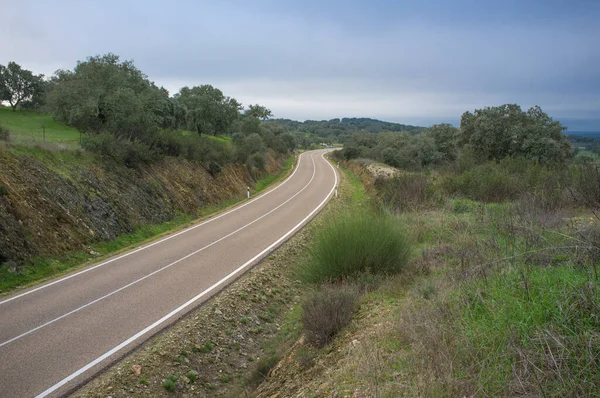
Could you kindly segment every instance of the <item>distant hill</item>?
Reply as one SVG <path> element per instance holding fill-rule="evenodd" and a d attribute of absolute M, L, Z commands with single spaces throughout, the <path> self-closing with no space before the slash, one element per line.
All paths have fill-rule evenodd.
<path fill-rule="evenodd" d="M 426 127 L 415 126 L 383 121 L 369 118 L 337 118 L 339 119 L 323 120 L 322 121 L 308 120 L 303 122 L 286 119 L 271 119 L 265 123 L 278 123 L 289 129 L 314 134 L 322 137 L 335 136 L 337 137 L 351 134 L 360 131 L 365 131 L 375 133 L 384 131 L 407 132 L 415 134 L 421 132 Z"/>

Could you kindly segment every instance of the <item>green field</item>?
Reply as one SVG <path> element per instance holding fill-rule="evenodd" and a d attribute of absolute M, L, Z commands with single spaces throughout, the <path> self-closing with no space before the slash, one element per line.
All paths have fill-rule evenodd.
<path fill-rule="evenodd" d="M 14 113 L 10 107 L 0 106 L 0 125 L 8 129 L 10 132 L 11 141 L 24 144 L 36 144 L 45 142 L 65 145 L 69 147 L 79 147 L 80 143 L 80 132 L 76 129 L 53 120 L 52 115 L 34 111 L 18 110 Z M 205 135 L 208 138 L 215 141 L 224 143 L 229 146 L 232 145 L 231 137 L 218 135 L 219 136 Z M 188 131 L 182 131 L 182 135 L 191 135 L 196 133 Z"/>
<path fill-rule="evenodd" d="M 0 106 L 0 124 L 9 130 L 12 142 L 35 144 L 45 142 L 63 144 L 69 146 L 79 146 L 80 140 L 80 135 L 79 131 L 54 120 L 50 114 L 46 114 L 33 111 L 18 110 L 14 112 L 8 107 Z"/>

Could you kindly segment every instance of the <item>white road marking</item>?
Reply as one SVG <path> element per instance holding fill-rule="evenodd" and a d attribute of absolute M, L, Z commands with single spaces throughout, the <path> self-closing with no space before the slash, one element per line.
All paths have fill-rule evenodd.
<path fill-rule="evenodd" d="M 327 162 L 334 172 L 334 185 L 325 198 L 316 208 L 284 235 L 265 249 L 232 272 L 211 286 L 172 311 L 153 323 L 97 358 L 57 383 L 36 396 L 36 398 L 42 398 L 47 396 L 110 356 L 116 353 L 148 332 L 166 321 L 170 318 L 188 307 L 196 301 L 221 285 L 233 276 L 234 276 L 260 258 L 283 241 L 315 214 L 327 201 L 334 191 L 337 183 L 337 173 L 331 164 Z M 324 158 L 324 154 L 320 155 Z"/>
<path fill-rule="evenodd" d="M 278 189 L 289 181 L 294 175 L 299 168 L 301 158 L 303 154 L 298 157 L 298 162 L 294 171 L 286 180 L 274 188 L 241 205 L 210 219 L 169 236 L 157 241 L 101 263 L 83 270 L 27 291 L 4 300 L 0 301 L 0 305 L 1 305 L 27 295 L 72 278 L 93 270 L 141 251 L 154 246 L 207 224 L 238 210 L 268 195 Z"/>
<path fill-rule="evenodd" d="M 132 282 L 101 297 L 94 300 L 71 311 L 45 323 L 27 331 L 4 342 L 0 343 L 0 347 L 6 345 L 30 334 L 69 316 L 92 305 L 132 286 L 156 274 L 173 266 L 182 261 L 195 255 L 216 244 L 241 231 L 277 210 L 293 199 L 307 188 L 312 182 L 316 173 L 316 167 L 311 154 L 311 159 L 313 163 L 313 173 L 310 180 L 302 189 L 282 203 L 268 212 L 259 217 L 247 224 L 228 234 L 193 252 Z"/>

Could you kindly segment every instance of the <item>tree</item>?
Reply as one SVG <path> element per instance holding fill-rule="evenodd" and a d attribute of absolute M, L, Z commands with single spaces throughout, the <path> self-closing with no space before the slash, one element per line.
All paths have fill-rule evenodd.
<path fill-rule="evenodd" d="M 7 66 L 0 65 L 0 101 L 8 101 L 14 113 L 21 102 L 34 101 L 39 101 L 44 91 L 44 75 L 34 75 L 31 71 L 24 69 L 19 65 L 14 62 L 9 62 Z"/>
<path fill-rule="evenodd" d="M 227 97 L 218 89 L 210 85 L 194 86 L 193 88 L 183 87 L 174 98 L 187 108 L 187 124 L 189 129 L 195 131 L 200 135 L 203 133 L 207 133 L 215 135 L 219 133 L 224 134 L 232 134 L 242 106 L 238 101 L 233 98 Z"/>
<path fill-rule="evenodd" d="M 157 130 L 161 122 L 161 104 L 169 98 L 166 90 L 157 87 L 130 61 L 120 62 L 119 57 L 111 53 L 101 56 L 90 57 L 84 62 L 79 62 L 73 71 L 59 70 L 52 79 L 47 104 L 49 109 L 57 119 L 77 128 L 84 132 L 91 132 L 95 133 L 106 132 L 129 139 L 138 138 Z"/>
<path fill-rule="evenodd" d="M 257 118 L 261 120 L 265 120 L 272 116 L 272 111 L 263 106 L 257 104 L 255 105 L 249 105 L 249 108 L 245 111 L 245 115 Z"/>
<path fill-rule="evenodd" d="M 473 112 L 475 113 L 466 112 L 462 115 L 458 141 L 459 145 L 470 147 L 480 161 L 499 160 L 507 156 L 521 156 L 542 163 L 563 163 L 571 157 L 571 147 L 564 133 L 565 127 L 551 118 L 537 106 L 530 108 L 527 112 L 523 112 L 519 106 L 514 104 L 509 104 L 496 107 L 487 107 Z"/>
<path fill-rule="evenodd" d="M 438 124 L 432 126 L 425 134 L 430 136 L 433 140 L 435 144 L 436 151 L 442 155 L 442 160 L 446 162 L 451 162 L 457 159 L 456 137 L 458 133 L 458 129 L 449 124 Z"/>

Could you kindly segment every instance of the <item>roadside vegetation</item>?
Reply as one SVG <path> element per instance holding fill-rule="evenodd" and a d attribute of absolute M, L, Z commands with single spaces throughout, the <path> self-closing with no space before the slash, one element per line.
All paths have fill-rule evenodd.
<path fill-rule="evenodd" d="M 243 199 L 248 185 L 254 193 L 263 190 L 291 168 L 297 146 L 296 137 L 305 133 L 291 132 L 276 123 L 263 123 L 272 115 L 270 110 L 258 104 L 245 106 L 210 85 L 183 88 L 173 95 L 153 83 L 130 61 L 121 61 L 117 55 L 108 54 L 79 61 L 73 70 L 61 70 L 48 79 L 24 69 L 14 62 L 0 66 L 0 103 L 8 103 L 11 107 L 0 107 L 0 293 L 17 286 L 54 275 L 76 265 L 141 242 L 198 217 Z"/>
<path fill-rule="evenodd" d="M 323 283 L 308 290 L 300 317 L 306 340 L 290 349 L 277 371 L 260 386 L 255 395 L 261 397 L 277 392 L 286 395 L 347 395 L 392 397 L 399 396 L 595 396 L 600 382 L 600 292 L 600 167 L 592 161 L 573 160 L 572 152 L 560 125 L 535 108 L 523 113 L 512 105 L 466 113 L 460 130 L 449 126 L 436 126 L 421 138 L 400 133 L 375 135 L 357 134 L 344 149 L 334 154 L 352 179 L 361 178 L 375 215 L 370 220 L 374 228 L 384 216 L 402 235 L 404 243 L 395 246 L 410 248 L 409 260 L 394 272 L 381 274 L 358 253 L 373 246 L 376 257 L 387 251 L 376 249 L 382 238 L 363 225 L 362 241 L 351 245 L 352 227 L 338 228 L 348 222 L 344 217 L 320 232 L 307 260 L 299 265 L 301 271 L 317 276 L 303 279 Z M 402 166 L 397 172 L 383 175 L 370 172 L 373 162 L 363 159 L 371 154 L 377 161 Z M 364 217 L 364 203 L 350 216 L 358 225 Z M 511 140 L 503 141 L 504 130 L 518 133 Z M 354 273 L 355 261 L 365 267 Z M 348 266 L 337 273 L 338 262 Z M 389 142 L 404 142 L 394 148 Z"/>

